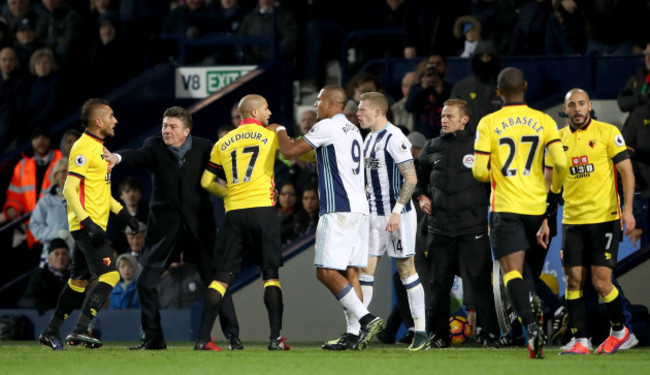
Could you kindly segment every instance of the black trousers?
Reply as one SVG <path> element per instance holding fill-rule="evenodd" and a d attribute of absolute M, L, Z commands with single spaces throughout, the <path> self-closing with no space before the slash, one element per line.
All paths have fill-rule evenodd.
<path fill-rule="evenodd" d="M 428 259 L 429 270 L 432 275 L 431 290 L 431 300 L 428 308 L 429 326 L 431 332 L 441 335 L 447 335 L 449 331 L 449 317 L 450 295 L 455 275 L 458 270 L 463 281 L 464 296 L 466 307 L 476 309 L 477 315 L 477 325 L 490 333 L 499 334 L 499 328 L 495 310 L 491 280 L 492 261 L 489 240 L 487 233 L 474 234 L 452 237 L 429 233 L 428 238 Z"/>
<path fill-rule="evenodd" d="M 183 256 L 183 261 L 195 264 L 206 288 L 211 284 L 214 274 L 213 262 L 208 254 L 212 254 L 212 249 L 203 249 L 199 243 L 188 229 L 184 228 L 178 236 L 177 245 L 173 248 L 165 266 L 160 268 L 143 267 L 138 277 L 137 285 L 141 314 L 141 325 L 147 339 L 157 340 L 164 339 L 161 323 L 159 300 L 157 287 L 160 282 L 162 274 L 166 270 L 170 263 L 181 259 L 181 252 Z M 230 292 L 226 292 L 220 307 L 219 316 L 220 322 L 223 332 L 226 337 L 232 336 L 239 337 L 239 328 L 234 306 Z"/>

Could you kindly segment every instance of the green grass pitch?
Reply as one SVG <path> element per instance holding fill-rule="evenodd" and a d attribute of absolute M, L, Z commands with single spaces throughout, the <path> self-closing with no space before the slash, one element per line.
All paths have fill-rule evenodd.
<path fill-rule="evenodd" d="M 128 352 L 127 347 L 136 343 L 106 343 L 103 348 L 96 350 L 66 347 L 65 352 L 55 352 L 37 342 L 0 342 L 0 374 L 85 374 L 89 375 L 110 374 L 158 375 L 167 374 L 179 375 L 192 374 L 254 374 L 273 375 L 296 374 L 406 374 L 410 375 L 427 374 L 505 374 L 521 375 L 544 374 L 552 375 L 641 374 L 650 372 L 650 348 L 635 348 L 617 353 L 611 356 L 558 356 L 558 347 L 546 349 L 546 360 L 528 360 L 528 352 L 522 348 L 507 348 L 496 350 L 488 350 L 473 346 L 461 346 L 448 349 L 439 349 L 413 353 L 405 351 L 405 345 L 387 345 L 374 342 L 364 351 L 331 352 L 320 350 L 320 343 L 292 343 L 291 351 L 277 352 L 267 351 L 265 343 L 244 343 L 246 350 L 233 352 L 226 349 L 221 352 L 194 352 L 192 343 L 169 343 L 169 349 L 165 351 Z"/>

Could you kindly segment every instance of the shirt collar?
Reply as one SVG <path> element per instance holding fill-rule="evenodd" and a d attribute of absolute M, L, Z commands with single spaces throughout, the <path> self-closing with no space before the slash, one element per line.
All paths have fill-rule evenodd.
<path fill-rule="evenodd" d="M 239 126 L 250 124 L 255 124 L 260 126 L 264 126 L 261 122 L 261 121 L 251 118 L 244 118 L 246 119 L 242 119 L 241 124 L 240 122 Z"/>

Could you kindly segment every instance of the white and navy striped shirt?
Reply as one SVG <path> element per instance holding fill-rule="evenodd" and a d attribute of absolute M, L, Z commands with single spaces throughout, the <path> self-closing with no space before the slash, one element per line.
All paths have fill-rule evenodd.
<path fill-rule="evenodd" d="M 402 187 L 403 178 L 397 166 L 402 163 L 412 161 L 411 145 L 409 141 L 399 128 L 388 122 L 384 128 L 376 132 L 372 132 L 366 137 L 363 148 L 363 154 L 367 185 L 367 193 L 370 212 L 380 216 L 389 215 L 397 201 Z M 410 198 L 402 212 L 409 212 L 413 207 Z"/>
<path fill-rule="evenodd" d="M 316 149 L 318 170 L 318 184 L 320 207 L 320 215 L 333 212 L 351 212 L 368 214 L 368 205 L 365 192 L 362 153 L 361 148 L 363 143 L 363 139 L 358 128 L 347 120 L 343 114 L 338 114 L 329 119 L 325 119 L 318 122 L 303 138 Z"/>

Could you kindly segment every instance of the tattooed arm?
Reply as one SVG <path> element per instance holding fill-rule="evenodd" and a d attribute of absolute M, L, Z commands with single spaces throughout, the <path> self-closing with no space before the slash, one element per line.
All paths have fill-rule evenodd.
<path fill-rule="evenodd" d="M 413 195 L 417 182 L 417 176 L 413 161 L 408 161 L 397 165 L 404 180 L 401 189 L 397 202 L 394 207 L 386 228 L 387 232 L 392 232 L 398 229 L 399 227 L 402 209 L 406 205 Z"/>

